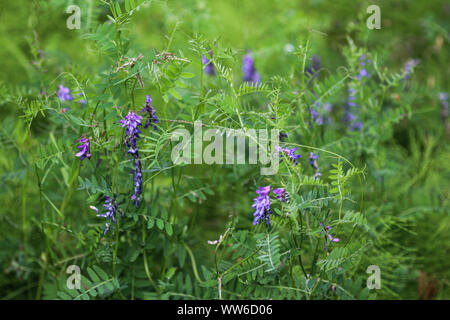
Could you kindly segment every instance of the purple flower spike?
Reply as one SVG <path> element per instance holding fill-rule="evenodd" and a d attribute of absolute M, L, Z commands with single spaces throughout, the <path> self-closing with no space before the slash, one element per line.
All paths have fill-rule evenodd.
<path fill-rule="evenodd" d="M 156 132 L 158 130 L 156 125 L 159 121 L 155 113 L 155 110 L 151 103 L 152 103 L 152 100 L 150 95 L 147 95 L 146 98 L 146 106 L 139 112 L 143 113 L 147 113 L 148 115 L 148 117 L 146 123 L 144 127 L 146 129 L 151 124 L 149 123 L 153 123 L 153 128 Z"/>
<path fill-rule="evenodd" d="M 320 116 L 319 112 L 317 112 L 314 108 L 314 107 L 310 109 L 310 112 L 314 122 L 315 122 L 319 125 L 322 125 L 323 123 L 323 118 L 324 117 Z"/>
<path fill-rule="evenodd" d="M 133 203 L 137 208 L 139 205 L 139 201 L 141 200 L 140 196 L 142 193 L 142 177 L 141 164 L 139 158 L 136 158 L 135 163 L 135 170 L 131 171 L 135 173 L 134 178 L 134 193 L 131 198 L 131 199 Z"/>
<path fill-rule="evenodd" d="M 111 221 L 115 224 L 116 220 L 117 204 L 115 199 L 111 200 L 111 198 L 107 196 L 105 196 L 105 201 L 104 208 L 106 209 L 106 213 L 98 214 L 98 209 L 94 206 L 90 206 L 91 209 L 94 210 L 98 217 L 103 217 Z M 104 234 L 108 233 L 109 227 L 109 223 L 105 223 L 105 227 Z"/>
<path fill-rule="evenodd" d="M 139 136 L 137 135 L 141 132 L 140 131 L 137 127 L 141 125 L 142 125 L 141 121 L 144 117 L 137 115 L 134 112 L 130 111 L 127 115 L 124 120 L 120 120 L 119 122 L 121 123 L 121 127 L 126 127 L 126 137 L 127 137 L 131 138 L 135 136 L 138 138 Z"/>
<path fill-rule="evenodd" d="M 257 72 L 255 67 L 253 58 L 250 50 L 248 50 L 248 54 L 243 57 L 243 68 L 242 68 L 244 76 L 244 81 L 251 84 L 257 85 L 260 83 L 261 79 L 259 73 Z"/>
<path fill-rule="evenodd" d="M 275 188 L 277 189 L 273 189 L 273 193 L 276 195 L 276 199 L 282 202 L 286 202 L 289 203 L 289 196 L 285 189 L 283 188 Z"/>
<path fill-rule="evenodd" d="M 364 54 L 362 55 L 361 55 L 359 59 L 360 65 L 362 68 L 359 73 L 356 77 L 357 80 L 360 81 L 364 78 L 366 77 L 369 78 L 369 74 L 366 68 L 365 69 L 366 61 L 366 55 Z"/>
<path fill-rule="evenodd" d="M 254 213 L 255 219 L 254 217 L 253 225 L 259 224 L 259 220 L 261 220 L 265 219 L 268 226 L 270 227 L 270 212 L 271 214 L 270 205 L 270 199 L 268 195 L 270 191 L 271 187 L 270 186 L 266 186 L 260 188 L 256 190 L 256 193 L 260 195 L 258 197 L 253 199 L 255 203 L 251 206 L 256 210 Z"/>
<path fill-rule="evenodd" d="M 291 149 L 286 148 L 282 148 L 278 146 L 276 146 L 275 149 L 277 151 L 282 152 L 293 161 L 294 165 L 298 165 L 298 163 L 297 159 L 301 158 L 302 156 L 298 154 L 294 154 L 294 153 L 297 149 L 297 147 L 295 147 Z"/>
<path fill-rule="evenodd" d="M 358 117 L 357 116 L 358 110 L 354 109 L 359 105 L 353 101 L 356 99 L 356 91 L 355 89 L 350 87 L 348 90 L 348 96 L 347 101 L 345 105 L 345 108 L 346 112 L 344 117 L 343 120 L 345 122 L 349 125 L 349 129 L 353 131 L 361 129 L 363 125 L 361 121 L 358 121 Z"/>
<path fill-rule="evenodd" d="M 214 75 L 215 73 L 214 65 L 210 61 L 205 55 L 202 55 L 202 63 L 205 67 L 204 68 L 204 72 L 208 75 Z M 211 49 L 209 52 L 209 55 L 212 59 L 213 53 L 213 52 Z"/>
<path fill-rule="evenodd" d="M 323 106 L 322 104 L 315 93 L 313 92 L 314 98 L 315 96 L 316 101 L 310 101 L 314 104 L 313 105 L 310 109 L 310 111 L 313 121 L 314 122 L 319 125 L 323 125 L 325 123 L 329 123 L 330 119 L 326 114 L 331 112 L 332 110 L 332 105 L 329 103 L 325 103 Z"/>
<path fill-rule="evenodd" d="M 70 89 L 63 86 L 64 85 L 59 85 L 58 94 L 58 98 L 62 101 L 69 101 L 73 100 L 73 98 L 70 94 Z"/>
<path fill-rule="evenodd" d="M 90 143 L 88 138 L 82 137 L 76 141 L 78 141 L 82 144 L 76 148 L 80 149 L 80 150 L 77 154 L 76 152 L 76 157 L 78 157 L 81 159 L 79 160 L 84 160 L 86 158 L 90 159 L 91 158 L 91 154 L 89 153 L 90 147 Z"/>
<path fill-rule="evenodd" d="M 129 112 L 125 119 L 120 121 L 122 127 L 126 127 L 126 132 L 125 141 L 129 149 L 128 153 L 133 157 L 135 169 L 130 172 L 134 175 L 134 192 L 131 198 L 132 202 L 137 208 L 141 199 L 140 195 L 142 194 L 142 176 L 141 163 L 138 150 L 137 144 L 137 140 L 139 137 L 140 129 L 137 127 L 142 125 L 141 120 L 142 120 L 142 116 L 137 115 L 133 112 Z M 146 101 L 151 103 L 151 99 Z"/>
<path fill-rule="evenodd" d="M 324 227 L 324 225 L 325 224 L 321 223 L 320 224 L 322 228 L 321 234 L 324 233 L 325 243 L 324 251 L 326 251 L 328 246 L 328 240 L 330 240 L 332 242 L 338 242 L 341 240 L 338 238 L 336 238 L 332 236 L 331 231 L 331 227 L 329 226 Z"/>

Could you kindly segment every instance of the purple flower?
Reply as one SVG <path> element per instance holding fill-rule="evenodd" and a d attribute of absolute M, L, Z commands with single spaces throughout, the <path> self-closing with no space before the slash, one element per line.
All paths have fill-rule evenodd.
<path fill-rule="evenodd" d="M 115 199 L 111 200 L 111 198 L 107 196 L 105 196 L 105 201 L 104 208 L 106 209 L 106 213 L 98 214 L 98 209 L 94 206 L 90 206 L 91 209 L 94 210 L 98 217 L 103 217 L 111 221 L 115 224 L 116 220 L 117 204 Z M 109 227 L 109 223 L 106 223 L 105 226 L 104 234 L 108 233 Z"/>
<path fill-rule="evenodd" d="M 345 121 L 350 122 L 354 121 L 356 118 L 356 116 L 352 113 L 349 110 L 349 113 L 348 111 L 344 117 Z"/>
<path fill-rule="evenodd" d="M 329 103 L 325 103 L 323 107 L 324 110 L 329 113 L 330 112 L 332 111 L 332 105 Z"/>
<path fill-rule="evenodd" d="M 205 67 L 204 68 L 204 72 L 209 75 L 214 75 L 215 73 L 215 71 L 213 63 L 204 55 L 202 55 L 202 63 Z M 209 55 L 212 59 L 213 53 L 213 52 L 211 49 L 209 52 Z"/>
<path fill-rule="evenodd" d="M 358 121 L 350 125 L 349 129 L 353 131 L 357 131 L 361 130 L 363 125 L 361 121 Z"/>
<path fill-rule="evenodd" d="M 276 196 L 276 199 L 282 202 L 288 202 L 289 198 L 289 196 L 285 189 L 283 188 L 275 188 L 274 190 L 273 188 L 273 192 Z"/>
<path fill-rule="evenodd" d="M 412 73 L 414 67 L 419 64 L 420 60 L 416 59 L 409 59 L 404 65 L 404 71 L 405 75 L 403 79 L 409 79 Z"/>
<path fill-rule="evenodd" d="M 310 152 L 309 158 L 309 162 L 311 166 L 315 169 L 319 166 L 317 166 L 317 162 L 316 160 L 318 159 L 319 155 L 316 155 L 312 152 Z"/>
<path fill-rule="evenodd" d="M 133 203 L 137 208 L 139 205 L 139 201 L 141 200 L 140 196 L 142 193 L 142 176 L 141 163 L 139 157 L 135 157 L 135 169 L 131 171 L 132 175 L 134 172 L 134 192 L 131 198 L 131 199 Z"/>
<path fill-rule="evenodd" d="M 327 250 L 328 242 L 329 239 L 331 242 L 338 242 L 341 240 L 338 238 L 334 238 L 331 233 L 331 227 L 329 226 L 324 227 L 323 223 L 320 223 L 320 224 L 322 228 L 321 235 L 324 231 L 325 243 L 324 251 L 325 251 Z"/>
<path fill-rule="evenodd" d="M 250 50 L 248 50 L 248 54 L 243 57 L 243 68 L 242 68 L 244 76 L 244 81 L 250 83 L 257 85 L 260 83 L 261 79 L 259 73 L 256 71 L 253 58 Z"/>
<path fill-rule="evenodd" d="M 84 160 L 86 158 L 90 159 L 91 158 L 91 154 L 89 153 L 90 149 L 90 143 L 88 138 L 82 137 L 76 141 L 78 141 L 82 144 L 77 147 L 77 148 L 81 150 L 77 153 L 76 152 L 76 157 L 78 157 L 81 159 L 79 160 Z"/>
<path fill-rule="evenodd" d="M 148 115 L 148 119 L 147 117 L 146 123 L 144 127 L 146 130 L 152 121 L 153 125 L 153 129 L 156 131 L 158 130 L 156 125 L 159 121 L 155 113 L 155 110 L 151 103 L 152 103 L 152 100 L 150 95 L 147 95 L 146 98 L 146 104 L 144 108 L 139 112 L 144 113 L 146 112 Z"/>
<path fill-rule="evenodd" d="M 254 203 L 251 208 L 255 208 L 253 225 L 254 225 L 258 224 L 260 219 L 262 220 L 265 219 L 268 226 L 270 227 L 270 212 L 271 214 L 270 205 L 270 199 L 268 195 L 270 191 L 271 187 L 270 186 L 266 186 L 258 189 L 256 192 L 259 196 L 258 197 L 253 199 Z"/>
<path fill-rule="evenodd" d="M 369 77 L 367 76 L 369 75 L 367 70 L 364 68 L 365 69 L 361 69 L 359 74 L 356 77 L 357 80 L 360 80 L 365 77 Z"/>
<path fill-rule="evenodd" d="M 64 85 L 59 85 L 58 94 L 58 98 L 62 101 L 69 101 L 73 100 L 73 98 L 70 94 L 70 89 L 63 86 Z"/>
<path fill-rule="evenodd" d="M 356 75 L 356 79 L 359 81 L 366 77 L 368 78 L 369 76 L 369 74 L 366 68 L 364 68 L 364 67 L 366 64 L 366 55 L 364 54 L 359 58 L 360 64 L 360 66 L 363 67 L 361 70 L 360 70 L 358 75 Z"/>
<path fill-rule="evenodd" d="M 360 63 L 361 66 L 365 66 L 365 62 L 366 56 L 365 54 L 362 54 L 359 59 Z"/>
<path fill-rule="evenodd" d="M 288 134 L 286 133 L 282 133 L 281 131 L 279 135 L 279 140 L 282 142 L 284 142 L 285 139 L 288 138 Z"/>
<path fill-rule="evenodd" d="M 353 101 L 357 98 L 355 96 L 357 92 L 356 91 L 355 89 L 350 87 L 348 90 L 348 94 L 347 105 L 349 107 L 354 107 L 359 106 Z"/>
<path fill-rule="evenodd" d="M 313 106 L 310 110 L 310 112 L 314 122 L 315 122 L 319 125 L 322 125 L 323 123 L 323 118 L 324 117 L 320 116 L 319 112 L 317 112 L 314 108 Z"/>
<path fill-rule="evenodd" d="M 324 122 L 330 123 L 330 119 L 326 116 L 324 116 L 325 113 L 329 113 L 332 109 L 332 105 L 329 103 L 325 103 L 323 106 L 315 93 L 313 91 L 313 94 L 316 100 L 313 105 L 310 109 L 310 111 L 313 121 L 319 125 L 323 125 Z"/>
<path fill-rule="evenodd" d="M 309 158 L 309 162 L 311 166 L 312 166 L 315 171 L 314 178 L 315 179 L 318 177 L 322 176 L 320 169 L 318 165 L 317 158 L 318 160 L 319 155 L 315 155 L 313 152 L 310 152 Z"/>
<path fill-rule="evenodd" d="M 88 102 L 84 99 L 82 99 L 78 101 L 80 104 L 85 104 Z M 79 96 L 83 96 L 83 93 L 79 93 Z"/>
<path fill-rule="evenodd" d="M 140 133 L 138 126 L 142 125 L 141 121 L 143 117 L 138 115 L 137 116 L 135 112 L 130 111 L 127 115 L 124 120 L 120 120 L 121 126 L 122 128 L 126 127 L 126 137 L 132 138 L 134 136 L 138 138 L 138 134 Z"/>
<path fill-rule="evenodd" d="M 297 154 L 294 154 L 294 153 L 297 149 L 297 147 L 295 147 L 291 149 L 286 148 L 282 148 L 278 146 L 276 146 L 275 149 L 276 151 L 281 152 L 282 152 L 288 157 L 292 160 L 295 165 L 298 165 L 298 163 L 297 159 L 301 158 L 301 155 Z"/>
<path fill-rule="evenodd" d="M 212 240 L 214 241 L 208 240 L 207 243 L 211 245 L 215 245 L 221 242 L 223 238 L 223 235 L 222 234 L 220 235 L 218 240 Z"/>
<path fill-rule="evenodd" d="M 357 120 L 359 119 L 355 113 L 358 111 L 354 109 L 359 105 L 354 102 L 355 98 L 356 100 L 355 94 L 356 96 L 356 91 L 355 89 L 350 87 L 348 90 L 348 95 L 349 93 L 345 106 L 346 114 L 345 112 L 344 120 L 348 125 L 349 123 L 349 129 L 352 130 L 360 130 L 362 127 L 362 122 Z"/>
<path fill-rule="evenodd" d="M 312 78 L 310 79 L 317 77 L 317 73 L 321 66 L 321 61 L 320 56 L 316 55 L 315 54 L 312 58 L 312 65 L 308 66 L 305 71 L 305 74 L 310 77 Z"/>
<path fill-rule="evenodd" d="M 137 115 L 133 112 L 130 111 L 124 120 L 120 121 L 122 127 L 126 127 L 126 133 L 125 140 L 128 147 L 129 148 L 128 153 L 132 156 L 134 160 L 134 164 L 135 168 L 131 172 L 134 176 L 134 192 L 131 198 L 133 204 L 137 207 L 139 206 L 140 196 L 142 193 L 142 178 L 141 163 L 138 150 L 137 144 L 137 140 L 139 137 L 140 130 L 139 130 L 138 126 L 142 125 L 141 120 L 142 120 L 142 116 Z"/>

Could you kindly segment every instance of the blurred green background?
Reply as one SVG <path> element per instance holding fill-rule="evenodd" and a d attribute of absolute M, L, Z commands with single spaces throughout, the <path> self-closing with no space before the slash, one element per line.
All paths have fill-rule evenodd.
<path fill-rule="evenodd" d="M 450 3 L 446 1 L 412 1 L 404 0 L 390 1 L 260 0 L 256 1 L 220 0 L 177 0 L 171 1 L 153 1 L 149 7 L 141 10 L 133 16 L 133 22 L 128 26 L 135 53 L 153 49 L 162 50 L 168 47 L 180 56 L 195 57 L 188 45 L 188 40 L 197 33 L 210 40 L 218 39 L 221 46 L 235 49 L 242 56 L 248 47 L 253 51 L 256 65 L 264 80 L 273 75 L 287 76 L 295 65 L 295 59 L 289 49 L 306 37 L 311 36 L 312 53 L 320 56 L 323 68 L 333 71 L 346 63 L 341 50 L 347 43 L 347 36 L 354 38 L 369 51 L 376 51 L 381 59 L 400 72 L 408 58 L 420 59 L 413 78 L 421 90 L 412 90 L 404 100 L 412 105 L 414 116 L 407 124 L 400 123 L 392 141 L 387 144 L 384 158 L 393 172 L 385 182 L 387 192 L 370 195 L 372 186 L 368 186 L 368 206 L 384 203 L 383 209 L 395 215 L 415 215 L 415 222 L 410 233 L 405 233 L 399 243 L 414 251 L 417 258 L 412 261 L 411 279 L 398 295 L 403 298 L 449 298 L 450 236 L 450 222 L 448 205 L 449 189 L 449 162 L 448 143 L 449 133 L 445 126 L 438 94 L 449 91 L 449 46 Z M 53 75 L 69 71 L 82 77 L 90 72 L 90 65 L 102 63 L 102 59 L 82 35 L 106 20 L 107 8 L 95 0 L 75 1 L 51 0 L 44 1 L 24 0 L 9 1 L 0 0 L 0 120 L 15 119 L 23 114 L 15 102 L 7 93 L 12 91 L 26 95 L 36 94 L 39 78 L 47 76 L 53 80 L 55 91 L 59 82 Z M 9 173 L 14 165 L 6 153 L 0 156 L 0 194 L 3 201 L 0 216 L 0 231 L 3 245 L 10 245 L 15 235 L 10 226 L 20 223 L 20 216 L 14 214 L 20 210 L 21 182 L 26 176 L 13 176 Z M 370 30 L 362 26 L 369 15 L 365 10 L 369 4 L 377 4 L 381 9 L 381 30 Z M 78 4 L 81 9 L 81 30 L 70 30 L 65 26 L 68 15 L 65 11 L 69 4 Z M 0 255 L 2 272 L 9 268 L 9 254 Z M 41 58 L 46 60 L 46 70 L 38 69 Z M 162 97 L 154 96 L 154 103 L 158 106 Z M 37 135 L 44 127 L 35 126 Z M 12 189 L 7 185 L 12 181 L 16 187 Z M 388 190 L 401 190 L 394 194 Z M 240 64 L 234 68 L 239 73 Z"/>

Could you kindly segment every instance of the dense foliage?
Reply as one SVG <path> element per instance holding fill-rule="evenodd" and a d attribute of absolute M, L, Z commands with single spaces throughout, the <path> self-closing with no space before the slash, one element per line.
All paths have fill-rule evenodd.
<path fill-rule="evenodd" d="M 449 181 L 448 64 L 448 34 L 450 7 L 443 1 L 379 1 L 382 23 L 380 31 L 366 28 L 368 1 L 206 1 L 202 0 L 168 1 L 74 1 L 2 1 L 0 30 L 2 70 L 0 77 L 0 200 L 3 206 L 0 217 L 0 292 L 3 299 L 449 299 Z M 171 156 L 176 144 L 170 136 L 178 128 L 194 133 L 194 122 L 200 120 L 204 129 L 216 129 L 223 138 L 227 129 L 279 129 L 279 145 L 268 144 L 266 154 L 280 154 L 279 171 L 273 175 L 261 175 L 261 164 L 174 164 Z M 81 30 L 68 30 L 66 7 L 76 3 L 81 9 Z M 369 265 L 381 268 L 381 289 L 369 289 L 366 284 Z M 66 286 L 71 264 L 81 267 L 81 289 L 71 289 Z"/>

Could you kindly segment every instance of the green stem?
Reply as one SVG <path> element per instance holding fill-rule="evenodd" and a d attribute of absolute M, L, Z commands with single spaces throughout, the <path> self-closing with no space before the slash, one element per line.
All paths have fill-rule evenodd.
<path fill-rule="evenodd" d="M 301 248 L 298 243 L 293 231 L 292 222 L 290 218 L 289 221 L 289 222 L 291 230 L 292 237 L 296 246 L 297 249 L 298 247 L 298 250 L 301 250 Z M 298 257 L 299 263 L 303 273 L 305 276 L 306 277 L 307 275 L 302 262 L 301 254 L 299 252 Z"/>
<path fill-rule="evenodd" d="M 199 283 L 203 283 L 205 282 L 201 280 L 198 273 L 196 265 L 195 258 L 190 248 L 183 242 L 183 244 L 190 257 L 193 269 L 194 275 L 196 279 Z"/>
<path fill-rule="evenodd" d="M 119 217 L 116 221 L 115 240 L 115 245 L 113 253 L 113 264 L 112 268 L 113 276 L 116 277 L 116 273 L 117 255 L 119 243 L 120 222 L 120 221 Z"/>
<path fill-rule="evenodd" d="M 142 232 L 143 252 L 144 266 L 147 277 L 148 277 L 149 281 L 154 288 L 159 298 L 160 294 L 160 291 L 153 280 L 149 270 L 146 252 L 145 247 L 146 240 L 145 227 L 145 219 L 143 215 Z"/>
<path fill-rule="evenodd" d="M 40 298 L 43 282 L 47 268 L 47 260 L 49 256 L 49 238 L 48 233 L 43 224 L 41 223 L 44 221 L 43 216 L 43 208 L 42 187 L 41 180 L 39 174 L 37 166 L 35 156 L 33 151 L 32 153 L 34 164 L 34 169 L 37 180 L 38 187 L 39 191 L 40 205 L 40 215 L 41 227 L 41 231 L 43 231 L 45 235 L 46 249 L 46 253 L 44 256 L 45 258 L 43 267 L 40 275 L 39 282 L 36 294 L 36 300 L 39 300 Z"/>

